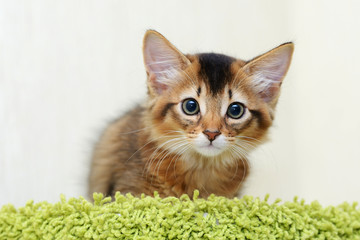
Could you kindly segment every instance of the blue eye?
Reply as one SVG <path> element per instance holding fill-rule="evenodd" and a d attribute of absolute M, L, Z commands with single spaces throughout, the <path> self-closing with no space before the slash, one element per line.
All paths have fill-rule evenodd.
<path fill-rule="evenodd" d="M 232 118 L 237 119 L 238 119 L 243 116 L 243 115 L 245 111 L 244 110 L 244 106 L 240 103 L 236 102 L 231 104 L 230 104 L 227 111 L 227 115 Z"/>
<path fill-rule="evenodd" d="M 183 101 L 182 108 L 185 114 L 190 115 L 194 115 L 198 113 L 199 111 L 199 106 L 196 100 L 194 99 L 187 99 Z"/>

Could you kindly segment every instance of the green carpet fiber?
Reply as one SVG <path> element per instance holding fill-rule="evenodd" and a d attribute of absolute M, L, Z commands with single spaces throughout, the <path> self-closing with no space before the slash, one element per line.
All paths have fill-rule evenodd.
<path fill-rule="evenodd" d="M 143 196 L 139 198 L 134 197 L 129 194 L 124 196 L 117 193 L 114 201 L 99 194 L 94 194 L 94 203 L 89 202 L 83 198 L 71 198 L 67 200 L 62 195 L 60 201 L 53 204 L 45 202 L 36 203 L 29 201 L 24 207 L 16 208 L 11 205 L 4 205 L 0 211 L 0 239 L 360 239 L 360 212 L 356 203 L 352 204 L 344 203 L 338 206 L 322 207 L 318 202 L 306 203 L 295 198 L 293 202 L 283 202 L 279 200 L 269 204 L 267 196 L 264 200 L 247 196 L 240 198 L 229 199 L 212 195 L 207 200 L 198 198 L 198 194 L 196 190 L 192 201 L 186 194 L 180 198 L 169 197 L 165 198 Z"/>

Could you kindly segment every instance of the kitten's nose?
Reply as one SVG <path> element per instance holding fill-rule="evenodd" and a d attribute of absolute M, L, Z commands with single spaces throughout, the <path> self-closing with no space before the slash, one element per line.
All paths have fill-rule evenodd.
<path fill-rule="evenodd" d="M 219 131 L 214 131 L 206 130 L 202 132 L 206 135 L 207 135 L 208 138 L 211 143 L 214 139 L 215 140 L 216 137 L 221 134 Z"/>

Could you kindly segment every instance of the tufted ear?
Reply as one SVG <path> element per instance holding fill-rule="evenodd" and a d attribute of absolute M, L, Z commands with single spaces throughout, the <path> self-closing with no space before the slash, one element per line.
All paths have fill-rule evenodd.
<path fill-rule="evenodd" d="M 261 55 L 250 61 L 245 65 L 245 69 L 252 77 L 252 83 L 256 92 L 265 102 L 270 103 L 277 100 L 279 93 L 280 88 L 282 81 L 286 74 L 288 70 L 291 60 L 294 48 L 294 44 L 290 42 L 291 43 L 286 43 L 279 46 L 262 55 Z"/>
<path fill-rule="evenodd" d="M 144 64 L 148 75 L 148 83 L 150 87 L 156 94 L 160 94 L 169 87 L 176 83 L 176 78 L 179 72 L 184 69 L 190 64 L 190 61 L 174 46 L 163 36 L 159 33 L 153 30 L 148 30 L 144 36 L 143 47 Z"/>

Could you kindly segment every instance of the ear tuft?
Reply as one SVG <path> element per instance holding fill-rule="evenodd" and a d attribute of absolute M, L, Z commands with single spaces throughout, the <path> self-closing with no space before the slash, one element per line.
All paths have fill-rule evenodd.
<path fill-rule="evenodd" d="M 265 102 L 271 102 L 277 99 L 282 81 L 286 74 L 290 65 L 291 60 L 294 48 L 294 44 L 290 42 L 281 45 L 258 57 L 248 62 L 245 67 L 252 77 L 252 82 L 256 92 L 258 93 Z"/>
<path fill-rule="evenodd" d="M 154 89 L 156 93 L 160 94 L 165 90 L 172 85 L 176 83 L 176 79 L 180 71 L 186 67 L 190 62 L 184 55 L 163 36 L 159 33 L 153 30 L 148 30 L 144 37 L 143 46 L 143 50 L 144 62 L 148 77 L 150 87 Z"/>

